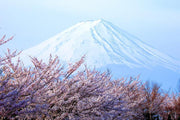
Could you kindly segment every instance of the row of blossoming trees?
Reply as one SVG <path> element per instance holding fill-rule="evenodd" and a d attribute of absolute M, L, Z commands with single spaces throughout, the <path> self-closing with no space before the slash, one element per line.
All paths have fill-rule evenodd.
<path fill-rule="evenodd" d="M 84 71 L 76 71 L 84 61 L 84 56 L 77 62 L 65 69 L 59 62 L 58 56 L 54 58 L 50 57 L 48 64 L 35 58 L 32 58 L 33 67 L 25 67 L 19 59 L 17 63 L 12 63 L 12 58 L 19 54 L 19 53 L 8 50 L 6 55 L 0 58 L 0 119 L 42 119 L 49 120 L 49 119 L 66 120 L 124 120 L 128 119 L 133 120 L 154 120 L 163 119 L 176 120 L 180 119 L 180 95 L 178 94 L 170 95 L 162 92 L 160 88 L 157 85 L 149 86 L 149 84 L 143 84 L 136 78 L 131 78 L 128 80 L 124 79 L 112 80 L 110 75 L 106 72 L 101 73 L 96 70 L 91 70 L 85 67 Z M 5 35 L 0 41 L 0 46 L 13 38 L 5 40 Z"/>

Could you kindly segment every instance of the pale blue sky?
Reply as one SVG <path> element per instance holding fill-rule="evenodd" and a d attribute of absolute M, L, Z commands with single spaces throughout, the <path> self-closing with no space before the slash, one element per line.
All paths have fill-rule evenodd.
<path fill-rule="evenodd" d="M 7 44 L 5 47 L 15 48 L 19 50 L 26 49 L 41 42 L 75 24 L 82 21 L 91 20 L 104 19 L 111 22 L 116 25 L 134 35 L 138 37 L 145 42 L 165 53 L 176 58 L 180 60 L 180 0 L 28 0 L 0 0 L 0 35 L 7 34 L 7 36 L 15 35 L 14 40 Z"/>

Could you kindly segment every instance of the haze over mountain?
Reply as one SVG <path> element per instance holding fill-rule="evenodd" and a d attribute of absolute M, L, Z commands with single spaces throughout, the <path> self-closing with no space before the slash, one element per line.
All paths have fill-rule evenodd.
<path fill-rule="evenodd" d="M 162 53 L 154 48 L 149 46 L 139 39 L 116 26 L 109 22 L 104 20 L 97 20 L 95 21 L 91 21 L 81 22 L 60 33 L 49 39 L 43 42 L 38 45 L 23 51 L 19 57 L 22 59 L 26 66 L 31 64 L 29 56 L 34 56 L 40 59 L 47 60 L 50 54 L 54 55 L 58 55 L 61 60 L 65 62 L 73 62 L 78 60 L 84 55 L 86 55 L 85 63 L 90 67 L 102 68 L 105 69 L 109 68 L 115 76 L 122 75 L 123 72 L 128 74 L 132 73 L 132 75 L 137 74 L 141 74 L 143 79 L 151 79 L 149 76 L 157 76 L 152 78 L 156 78 L 160 79 L 164 79 L 163 76 L 167 79 L 167 73 L 170 80 L 159 82 L 163 84 L 169 84 L 166 88 L 173 87 L 177 87 L 170 83 L 173 78 L 173 83 L 176 84 L 179 76 L 180 79 L 180 62 Z M 152 72 L 158 71 L 156 73 L 160 72 L 163 74 L 158 76 Z M 161 80 L 154 80 L 159 81 Z"/>

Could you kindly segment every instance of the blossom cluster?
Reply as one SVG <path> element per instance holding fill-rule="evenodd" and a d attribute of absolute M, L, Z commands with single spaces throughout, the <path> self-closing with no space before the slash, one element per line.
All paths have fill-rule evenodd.
<path fill-rule="evenodd" d="M 78 68 L 84 63 L 84 56 L 78 61 L 67 68 L 64 68 L 62 64 L 60 64 L 59 58 L 50 56 L 48 64 L 36 58 L 32 58 L 33 67 L 25 67 L 19 59 L 16 63 L 11 59 L 20 53 L 15 52 L 17 51 L 11 52 L 9 49 L 7 53 L 4 57 L 0 57 L 0 119 L 35 119 L 78 120 L 126 120 L 130 119 L 145 120 L 165 119 L 176 120 L 180 119 L 180 94 L 176 94 L 170 95 L 162 91 L 159 86 L 155 84 L 151 86 L 147 83 L 143 83 L 139 80 L 139 76 L 128 79 L 123 78 L 114 80 L 108 72 L 100 72 L 94 69 L 89 69 L 85 66 L 83 70 L 78 71 Z M 5 40 L 5 35 L 0 41 L 0 46 L 13 38 Z"/>

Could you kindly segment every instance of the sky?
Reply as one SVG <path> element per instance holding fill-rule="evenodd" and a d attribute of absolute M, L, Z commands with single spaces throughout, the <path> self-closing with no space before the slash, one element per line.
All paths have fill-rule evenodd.
<path fill-rule="evenodd" d="M 122 29 L 136 36 L 146 43 L 156 48 L 162 52 L 167 54 L 180 61 L 180 53 L 179 55 L 180 47 L 180 0 L 114 0 L 28 0 L 0 0 L 0 37 L 6 34 L 7 38 L 13 36 L 15 38 L 10 42 L 2 47 L 1 46 L 1 51 L 5 52 L 5 48 L 17 49 L 18 51 L 26 49 L 38 44 L 47 39 L 59 33 L 77 23 L 82 21 L 103 19 L 109 21 L 118 26 Z"/>

